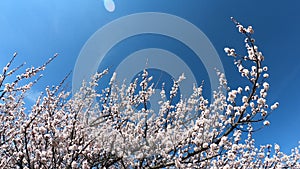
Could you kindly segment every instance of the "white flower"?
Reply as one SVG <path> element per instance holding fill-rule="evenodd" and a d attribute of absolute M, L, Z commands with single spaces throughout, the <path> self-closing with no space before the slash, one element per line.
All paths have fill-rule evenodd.
<path fill-rule="evenodd" d="M 204 148 L 208 148 L 209 144 L 207 143 L 203 143 L 202 147 Z"/>
<path fill-rule="evenodd" d="M 248 101 L 248 97 L 247 96 L 243 96 L 242 98 L 242 102 L 245 103 Z"/>
<path fill-rule="evenodd" d="M 230 51 L 230 48 L 226 47 L 225 49 L 224 47 L 224 51 L 227 53 L 231 52 Z"/>
<path fill-rule="evenodd" d="M 87 161 L 85 161 L 87 160 L 83 161 L 82 165 L 82 169 L 86 169 L 90 168 Z"/>
<path fill-rule="evenodd" d="M 115 73 L 117 72 L 114 72 L 110 80 L 110 84 L 109 82 L 110 85 L 113 84 L 113 83 L 116 79 L 117 74 Z"/>
<path fill-rule="evenodd" d="M 248 76 L 249 74 L 249 70 L 247 69 L 243 69 L 243 74 L 244 76 Z"/>
<path fill-rule="evenodd" d="M 231 49 L 227 47 L 225 48 L 224 49 L 224 50 L 227 54 L 229 56 L 234 56 L 234 57 L 238 54 L 235 53 L 235 49 Z"/>
<path fill-rule="evenodd" d="M 229 152 L 228 155 L 228 159 L 233 160 L 234 160 L 236 156 L 233 152 Z"/>
<path fill-rule="evenodd" d="M 7 66 L 3 68 L 3 72 L 5 72 L 9 69 L 8 68 Z"/>
<path fill-rule="evenodd" d="M 218 146 L 218 145 L 214 143 L 210 145 L 210 147 L 212 150 L 216 150 Z"/>
<path fill-rule="evenodd" d="M 268 71 L 268 67 L 266 66 L 264 66 L 263 69 L 263 71 Z"/>
<path fill-rule="evenodd" d="M 180 82 L 186 79 L 185 75 L 184 74 L 183 72 L 179 77 L 178 82 Z"/>
<path fill-rule="evenodd" d="M 245 33 L 246 31 L 244 27 L 243 26 L 243 25 L 238 24 L 237 27 L 239 32 L 241 33 Z"/>
<path fill-rule="evenodd" d="M 266 126 L 269 126 L 270 124 L 271 123 L 267 120 L 266 120 L 262 123 Z"/>
<path fill-rule="evenodd" d="M 69 150 L 74 151 L 77 149 L 77 145 L 73 144 L 75 145 L 73 145 L 69 147 Z"/>
<path fill-rule="evenodd" d="M 251 27 L 253 26 L 248 26 L 248 28 L 246 30 L 247 33 L 253 34 L 254 32 L 253 28 Z"/>
<path fill-rule="evenodd" d="M 264 82 L 263 85 L 264 89 L 267 90 L 269 89 L 269 84 L 266 82 Z"/>
<path fill-rule="evenodd" d="M 275 103 L 271 106 L 271 110 L 274 110 L 278 108 L 279 104 L 277 101 L 276 103 Z"/>
<path fill-rule="evenodd" d="M 153 76 L 151 76 L 148 78 L 148 82 L 150 82 L 153 78 Z"/>
<path fill-rule="evenodd" d="M 39 129 L 41 133 L 44 133 L 48 130 L 43 126 L 41 126 Z"/>
<path fill-rule="evenodd" d="M 263 98 L 259 98 L 257 101 L 258 104 L 263 105 L 265 104 L 266 100 Z"/>
<path fill-rule="evenodd" d="M 265 154 L 263 153 L 258 153 L 258 157 L 262 159 L 263 158 L 265 157 Z"/>
<path fill-rule="evenodd" d="M 241 94 L 243 90 L 244 89 L 240 87 L 239 86 L 237 90 L 239 94 Z"/>
<path fill-rule="evenodd" d="M 245 91 L 250 91 L 250 87 L 248 86 L 246 86 L 245 89 Z"/>
<path fill-rule="evenodd" d="M 277 144 L 276 143 L 274 148 L 276 152 L 277 150 L 277 152 L 280 151 L 280 146 Z"/>
<path fill-rule="evenodd" d="M 264 78 L 268 78 L 269 76 L 269 74 L 268 73 L 264 73 L 263 76 Z"/>
<path fill-rule="evenodd" d="M 77 162 L 75 161 L 74 160 L 71 164 L 72 168 L 77 168 Z"/>

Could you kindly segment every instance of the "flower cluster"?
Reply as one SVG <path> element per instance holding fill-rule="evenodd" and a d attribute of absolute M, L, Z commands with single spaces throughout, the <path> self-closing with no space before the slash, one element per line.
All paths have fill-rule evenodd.
<path fill-rule="evenodd" d="M 142 72 L 141 76 L 128 85 L 117 85 L 116 78 L 117 74 L 113 74 L 107 88 L 100 93 L 95 90 L 101 77 L 107 74 L 108 70 L 95 74 L 89 82 L 83 82 L 81 89 L 71 97 L 69 92 L 61 90 L 64 81 L 55 88 L 45 88 L 45 93 L 40 96 L 28 111 L 24 102 L 24 95 L 40 77 L 25 85 L 19 87 L 19 82 L 26 78 L 32 78 L 38 75 L 57 55 L 40 67 L 27 69 L 17 77 L 15 81 L 5 84 L 7 77 L 19 70 L 23 65 L 9 71 L 11 64 L 16 56 L 5 66 L 0 77 L 0 168 L 82 168 L 86 169 L 91 168 L 226 168 L 300 168 L 300 154 L 298 148 L 294 149 L 290 156 L 281 152 L 279 145 L 265 145 L 257 148 L 252 137 L 256 130 L 269 125 L 268 116 L 279 106 L 278 102 L 269 105 L 267 98 L 270 86 L 267 81 L 269 76 L 267 67 L 263 65 L 264 56 L 258 49 L 252 36 L 254 32 L 252 27 L 245 28 L 232 18 L 238 29 L 245 37 L 247 56 L 241 56 L 233 49 L 225 48 L 225 52 L 230 56 L 234 56 L 237 71 L 241 74 L 241 78 L 246 80 L 247 85 L 231 89 L 223 73 L 217 70 L 219 78 L 219 89 L 213 92 L 213 100 L 208 100 L 203 95 L 203 86 L 193 86 L 193 93 L 188 97 L 175 101 L 175 96 L 179 94 L 180 82 L 186 78 L 182 75 L 173 81 L 173 86 L 170 91 L 166 91 L 163 85 L 160 94 L 162 99 L 157 103 L 160 108 L 156 111 L 150 108 L 149 101 L 155 92 L 151 77 L 146 69 Z"/>

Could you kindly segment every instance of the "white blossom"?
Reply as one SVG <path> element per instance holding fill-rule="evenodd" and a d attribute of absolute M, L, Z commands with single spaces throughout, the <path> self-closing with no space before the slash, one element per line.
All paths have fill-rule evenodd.
<path fill-rule="evenodd" d="M 264 120 L 264 125 L 267 126 L 271 125 L 270 124 L 270 123 L 267 119 L 265 122 Z"/>
<path fill-rule="evenodd" d="M 271 110 L 274 110 L 278 108 L 279 103 L 278 102 L 274 103 L 271 107 Z"/>

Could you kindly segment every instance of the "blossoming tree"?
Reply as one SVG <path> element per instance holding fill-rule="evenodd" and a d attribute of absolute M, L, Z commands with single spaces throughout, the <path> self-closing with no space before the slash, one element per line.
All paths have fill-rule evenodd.
<path fill-rule="evenodd" d="M 111 79 L 106 89 L 101 94 L 94 89 L 98 84 L 99 79 L 106 74 L 108 70 L 95 74 L 90 82 L 84 82 L 80 90 L 71 97 L 69 93 L 60 89 L 64 82 L 53 88 L 46 88 L 45 93 L 40 96 L 28 111 L 24 102 L 27 91 L 41 78 L 37 74 L 42 71 L 57 55 L 40 67 L 36 68 L 29 68 L 16 77 L 14 81 L 7 82 L 8 77 L 13 76 L 23 65 L 11 69 L 11 64 L 17 55 L 15 54 L 12 59 L 3 69 L 0 79 L 0 168 L 134 168 L 300 168 L 299 160 L 300 156 L 299 150 L 295 148 L 289 156 L 281 152 L 278 144 L 255 147 L 252 135 L 257 126 L 267 126 L 271 123 L 267 119 L 270 113 L 278 107 L 277 102 L 269 106 L 267 102 L 267 94 L 269 87 L 267 80 L 269 76 L 267 67 L 263 65 L 264 56 L 258 49 L 252 36 L 254 32 L 251 26 L 245 28 L 233 18 L 239 32 L 245 36 L 245 46 L 248 52 L 246 56 L 240 55 L 233 49 L 225 48 L 225 52 L 230 56 L 234 57 L 234 62 L 242 78 L 246 78 L 249 85 L 231 89 L 222 71 L 215 70 L 219 77 L 219 90 L 213 92 L 213 98 L 210 102 L 202 96 L 202 86 L 194 86 L 192 94 L 187 98 L 182 98 L 177 102 L 173 101 L 178 92 L 181 81 L 185 79 L 184 75 L 175 80 L 171 91 L 161 90 L 160 94 L 159 111 L 155 112 L 150 107 L 148 103 L 155 90 L 146 68 L 141 77 L 128 86 L 124 85 L 118 86 L 115 81 L 116 73 Z M 31 82 L 24 84 L 24 79 L 31 79 Z M 170 96 L 166 96 L 168 91 Z M 253 123 L 257 123 L 254 128 Z"/>

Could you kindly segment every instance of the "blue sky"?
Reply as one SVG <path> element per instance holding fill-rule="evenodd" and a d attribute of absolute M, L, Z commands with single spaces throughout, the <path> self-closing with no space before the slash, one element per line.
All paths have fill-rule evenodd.
<path fill-rule="evenodd" d="M 19 1 L 15 0 L 1 0 L 0 5 L 0 66 L 4 65 L 16 50 L 19 54 L 16 64 L 26 61 L 28 66 L 37 66 L 45 61 L 55 53 L 61 54 L 48 68 L 44 73 L 44 77 L 32 92 L 32 96 L 42 90 L 45 86 L 59 83 L 69 71 L 73 70 L 78 56 L 83 46 L 96 31 L 108 23 L 123 16 L 141 12 L 162 12 L 178 16 L 196 25 L 210 40 L 221 58 L 228 81 L 235 86 L 239 85 L 238 77 L 231 59 L 223 53 L 223 48 L 227 46 L 234 47 L 243 53 L 243 37 L 236 30 L 229 17 L 233 16 L 245 25 L 252 25 L 255 30 L 255 37 L 259 47 L 265 55 L 265 64 L 269 67 L 271 76 L 269 80 L 271 87 L 269 94 L 269 102 L 280 101 L 280 107 L 270 117 L 271 125 L 255 134 L 257 142 L 261 144 L 270 143 L 279 143 L 284 151 L 288 152 L 290 148 L 295 147 L 300 139 L 300 93 L 299 89 L 300 83 L 299 77 L 300 73 L 300 57 L 298 53 L 300 45 L 299 38 L 300 22 L 300 2 L 296 0 L 284 1 L 244 1 L 232 0 L 228 1 L 170 0 L 115 0 L 115 12 L 110 12 L 105 9 L 103 0 L 54 0 L 50 1 L 36 0 Z M 111 53 L 126 53 L 126 49 L 139 42 L 129 40 L 127 46 L 125 41 L 117 45 Z M 148 42 L 154 39 L 150 36 L 145 36 Z M 173 47 L 167 49 L 176 52 L 177 48 Z"/>

